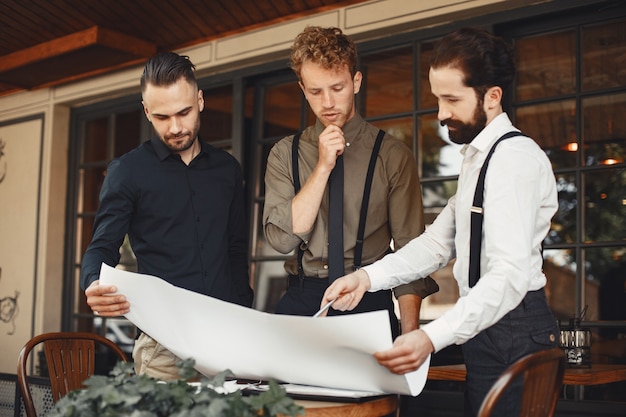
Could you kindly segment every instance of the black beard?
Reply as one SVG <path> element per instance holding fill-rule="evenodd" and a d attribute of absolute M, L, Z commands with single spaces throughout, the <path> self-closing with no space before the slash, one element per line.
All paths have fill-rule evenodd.
<path fill-rule="evenodd" d="M 457 144 L 468 144 L 485 128 L 487 119 L 486 114 L 479 102 L 476 108 L 472 122 L 468 124 L 452 119 L 448 119 L 441 121 L 441 125 L 444 126 L 453 127 L 454 131 L 449 129 L 449 137 L 451 141 Z"/>

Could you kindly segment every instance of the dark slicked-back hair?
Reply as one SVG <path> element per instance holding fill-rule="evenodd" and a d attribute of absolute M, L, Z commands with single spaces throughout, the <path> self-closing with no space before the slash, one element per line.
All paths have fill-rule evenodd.
<path fill-rule="evenodd" d="M 196 67 L 190 61 L 188 56 L 182 56 L 172 52 L 163 52 L 155 55 L 147 61 L 140 79 L 141 92 L 145 92 L 146 87 L 149 83 L 155 86 L 168 86 L 177 82 L 182 77 L 190 83 L 197 85 L 197 83 L 194 72 Z"/>
<path fill-rule="evenodd" d="M 325 28 L 317 26 L 308 26 L 297 36 L 291 49 L 291 56 L 290 61 L 291 67 L 300 80 L 301 78 L 301 68 L 303 63 L 307 61 L 317 64 L 328 70 L 332 70 L 339 69 L 345 65 L 353 77 L 356 73 L 357 57 L 357 50 L 353 41 L 338 28 L 334 27 Z"/>
<path fill-rule="evenodd" d="M 435 69 L 447 67 L 458 69 L 464 74 L 464 82 L 467 87 L 474 88 L 481 98 L 490 87 L 498 86 L 506 92 L 514 77 L 516 69 L 512 49 L 503 39 L 495 36 L 485 30 L 476 28 L 463 28 L 443 37 L 435 46 L 430 61 L 430 66 Z"/>

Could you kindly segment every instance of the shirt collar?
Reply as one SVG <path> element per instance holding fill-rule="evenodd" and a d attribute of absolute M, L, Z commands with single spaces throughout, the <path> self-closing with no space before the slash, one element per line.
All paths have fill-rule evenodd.
<path fill-rule="evenodd" d="M 495 141 L 505 133 L 512 131 L 519 131 L 512 124 L 507 114 L 504 112 L 497 116 L 464 148 L 463 152 L 465 152 L 467 147 L 473 148 L 478 152 L 487 152 L 491 147 Z"/>
<path fill-rule="evenodd" d="M 163 142 L 158 136 L 154 136 L 150 141 L 153 148 L 156 154 L 160 161 L 163 161 L 171 155 L 175 155 Z M 198 138 L 201 148 L 199 154 L 208 153 L 208 145 L 203 142 L 199 136 Z"/>

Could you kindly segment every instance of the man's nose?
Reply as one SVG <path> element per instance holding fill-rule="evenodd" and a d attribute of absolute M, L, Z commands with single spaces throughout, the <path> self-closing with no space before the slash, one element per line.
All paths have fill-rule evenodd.
<path fill-rule="evenodd" d="M 182 121 L 177 117 L 172 117 L 170 123 L 170 132 L 174 134 L 180 133 L 182 130 Z"/>
<path fill-rule="evenodd" d="M 330 108 L 334 107 L 334 98 L 331 92 L 324 92 L 322 96 L 322 105 L 326 108 Z"/>
<path fill-rule="evenodd" d="M 451 112 L 446 108 L 448 107 L 440 105 L 439 104 L 437 117 L 439 121 L 443 121 L 447 120 L 451 118 Z"/>

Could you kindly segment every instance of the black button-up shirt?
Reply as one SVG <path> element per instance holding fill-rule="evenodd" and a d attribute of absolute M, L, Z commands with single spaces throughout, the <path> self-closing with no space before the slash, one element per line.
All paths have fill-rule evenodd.
<path fill-rule="evenodd" d="M 252 291 L 249 284 L 247 257 L 248 244 L 241 167 L 234 157 L 201 141 L 201 151 L 188 166 L 166 146 L 156 137 L 110 163 L 100 195 L 100 205 L 95 220 L 93 238 L 82 260 L 81 286 L 84 290 L 98 277 L 102 261 L 112 267 L 118 264 L 120 257 L 119 249 L 127 233 L 137 260 L 138 272 L 157 276 L 176 286 L 238 304 L 248 306 L 252 305 Z"/>

